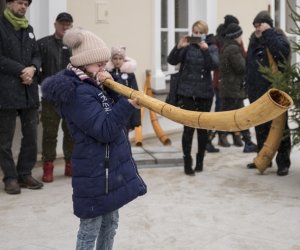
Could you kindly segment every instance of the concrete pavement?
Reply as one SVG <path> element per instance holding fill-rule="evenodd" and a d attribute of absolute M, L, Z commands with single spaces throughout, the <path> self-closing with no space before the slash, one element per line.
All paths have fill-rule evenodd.
<path fill-rule="evenodd" d="M 138 164 L 141 175 L 148 186 L 148 193 L 120 209 L 120 222 L 115 241 L 114 249 L 119 250 L 199 250 L 300 250 L 300 184 L 299 149 L 293 149 L 291 170 L 289 175 L 285 177 L 276 177 L 276 165 L 269 169 L 262 176 L 255 170 L 249 170 L 244 167 L 256 155 L 242 153 L 242 148 L 233 147 L 227 148 L 221 148 L 221 153 L 207 154 L 205 160 L 204 171 L 194 177 L 190 177 L 183 174 L 181 147 L 181 133 L 169 135 L 173 143 L 171 147 L 163 147 L 156 138 L 143 141 L 144 149 L 133 147 L 134 156 Z M 2 183 L 0 185 L 0 249 L 11 250 L 67 250 L 75 249 L 76 236 L 79 220 L 72 213 L 72 198 L 71 179 L 63 176 L 63 159 L 55 161 L 55 182 L 45 185 L 42 190 L 32 190 L 22 189 L 22 194 L 13 196 L 5 194 Z M 33 172 L 34 177 L 41 178 L 42 172 L 41 163 L 38 163 Z M 197 150 L 193 145 L 193 156 Z"/>

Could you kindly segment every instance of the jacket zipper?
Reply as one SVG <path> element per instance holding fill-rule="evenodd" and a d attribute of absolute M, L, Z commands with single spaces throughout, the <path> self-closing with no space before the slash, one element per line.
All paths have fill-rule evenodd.
<path fill-rule="evenodd" d="M 136 164 L 132 157 L 132 154 L 131 157 L 130 157 L 136 172 L 136 174 L 138 178 L 142 185 L 146 188 L 146 185 L 145 187 L 144 183 L 138 173 Z M 126 140 L 126 142 L 129 148 L 129 149 L 131 153 L 131 145 L 130 145 L 128 140 Z M 123 133 L 126 138 L 127 138 L 127 136 L 124 131 L 123 129 L 122 131 Z"/>
<path fill-rule="evenodd" d="M 105 194 L 108 194 L 109 187 L 108 183 L 109 167 L 109 144 L 106 144 L 105 156 L 105 160 L 104 164 L 105 168 Z"/>

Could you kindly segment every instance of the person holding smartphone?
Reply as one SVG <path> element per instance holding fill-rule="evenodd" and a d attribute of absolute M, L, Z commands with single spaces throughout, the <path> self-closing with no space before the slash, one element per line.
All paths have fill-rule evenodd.
<path fill-rule="evenodd" d="M 208 34 L 208 26 L 206 22 L 202 20 L 199 20 L 194 23 L 192 27 L 192 36 L 183 36 L 169 54 L 167 60 L 172 65 L 182 64 L 180 80 L 178 84 L 177 94 L 179 98 L 179 107 L 185 109 L 195 111 L 209 112 L 211 109 L 214 94 L 212 84 L 212 80 L 211 71 L 218 67 L 219 60 L 217 47 L 214 43 L 214 38 L 212 34 Z M 184 173 L 190 176 L 195 175 L 195 171 L 200 173 L 203 169 L 203 162 L 205 153 L 206 145 L 208 141 L 208 133 L 206 129 L 197 129 L 198 149 L 196 157 L 196 165 L 194 170 L 192 167 L 192 160 L 191 151 L 193 136 L 195 129 L 184 125 L 184 129 L 182 137 L 182 142 L 184 165 Z"/>

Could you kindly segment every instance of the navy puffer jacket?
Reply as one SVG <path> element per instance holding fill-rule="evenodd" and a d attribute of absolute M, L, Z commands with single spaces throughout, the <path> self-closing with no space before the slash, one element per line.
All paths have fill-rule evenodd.
<path fill-rule="evenodd" d="M 219 62 L 218 49 L 214 42 L 213 35 L 208 35 L 206 41 L 208 45 L 208 50 L 201 50 L 197 44 L 191 44 L 186 47 L 178 49 L 177 46 L 174 47 L 168 56 L 167 60 L 169 64 L 176 65 L 180 63 L 183 64 L 180 80 L 176 94 L 188 97 L 195 97 L 207 99 L 213 98 L 214 93 L 213 91 L 211 71 L 217 69 Z"/>
<path fill-rule="evenodd" d="M 269 63 L 266 51 L 266 48 L 268 48 L 273 56 L 276 63 L 283 62 L 289 58 L 290 52 L 290 45 L 283 31 L 272 28 L 273 29 L 268 29 L 263 32 L 261 37 L 257 38 L 253 33 L 250 39 L 250 42 L 248 48 L 246 62 L 246 85 L 248 92 L 248 97 L 251 103 L 256 100 L 268 91 L 271 86 L 271 84 L 263 75 L 259 70 L 259 65 L 269 66 Z"/>
<path fill-rule="evenodd" d="M 146 186 L 139 174 L 131 152 L 131 148 L 127 136 L 124 129 L 130 116 L 135 109 L 126 99 L 122 97 L 114 104 L 112 100 L 105 91 L 93 84 L 92 80 L 80 81 L 73 71 L 66 70 L 46 79 L 42 82 L 42 89 L 43 97 L 54 104 L 68 123 L 69 130 L 75 142 L 72 156 L 73 170 L 72 182 L 73 192 L 73 200 L 74 214 L 81 218 L 93 218 L 115 210 L 121 207 L 137 197 L 146 193 Z M 109 170 L 108 179 L 106 183 L 106 176 L 105 172 L 107 165 Z"/>

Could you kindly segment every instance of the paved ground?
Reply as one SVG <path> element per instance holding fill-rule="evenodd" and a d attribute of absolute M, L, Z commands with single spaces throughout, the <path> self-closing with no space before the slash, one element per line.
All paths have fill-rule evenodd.
<path fill-rule="evenodd" d="M 180 146 L 180 133 L 169 136 L 173 142 L 173 147 L 163 147 L 157 139 L 149 139 L 144 141 L 144 149 L 133 148 L 134 155 L 139 165 L 141 175 L 148 186 L 148 193 L 120 209 L 120 222 L 113 249 L 120 250 L 247 250 L 300 250 L 300 169 L 299 165 L 300 155 L 298 148 L 293 150 L 290 174 L 285 177 L 277 177 L 275 165 L 261 176 L 256 170 L 249 170 L 245 168 L 246 163 L 250 162 L 256 154 L 242 154 L 242 149 L 234 147 L 222 148 L 220 153 L 206 155 L 204 171 L 194 177 L 184 176 L 183 171 Z M 22 194 L 14 196 L 7 195 L 3 190 L 3 184 L 0 184 L 0 249 L 11 250 L 71 250 L 75 248 L 76 235 L 78 227 L 78 219 L 72 214 L 71 189 L 70 183 L 71 179 L 63 176 L 63 160 L 56 160 L 55 181 L 50 184 L 45 184 L 43 190 L 33 191 L 22 189 Z M 41 178 L 42 170 L 39 163 L 33 172 L 34 177 Z M 195 146 L 192 153 L 195 154 Z"/>

